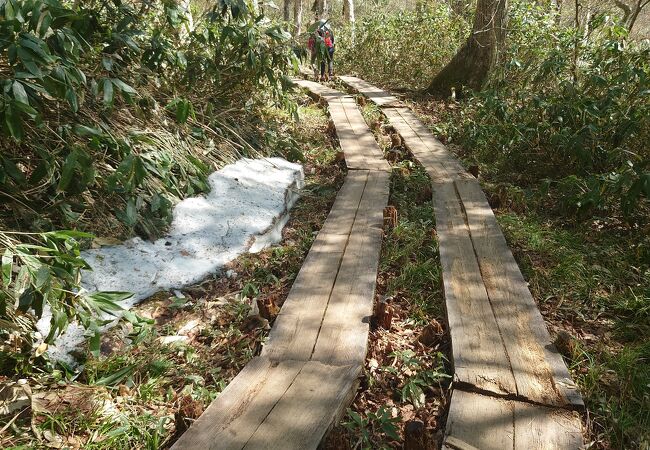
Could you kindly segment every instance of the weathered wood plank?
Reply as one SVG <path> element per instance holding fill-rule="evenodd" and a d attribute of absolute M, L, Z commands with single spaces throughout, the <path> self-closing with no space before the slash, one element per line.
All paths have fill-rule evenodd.
<path fill-rule="evenodd" d="M 516 394 L 515 384 L 508 359 L 481 275 L 464 217 L 463 210 L 452 182 L 433 183 L 433 199 L 443 276 L 443 281 L 452 346 L 455 379 L 498 394 Z"/>
<path fill-rule="evenodd" d="M 305 363 L 297 361 L 284 361 L 276 364 L 266 358 L 258 357 L 250 361 L 238 375 L 210 405 L 207 409 L 173 446 L 174 450 L 242 449 L 295 379 Z"/>
<path fill-rule="evenodd" d="M 555 349 L 542 317 L 503 235 L 494 215 L 477 180 L 465 180 L 455 183 L 466 213 L 472 241 L 478 260 L 483 280 L 509 357 L 517 388 L 517 394 L 538 403 L 558 406 L 571 405 L 583 405 L 582 400 L 561 356 Z"/>
<path fill-rule="evenodd" d="M 338 78 L 353 89 L 367 97 L 373 102 L 379 106 L 393 105 L 400 102 L 398 98 L 374 86 L 359 78 L 351 76 L 339 76 Z"/>
<path fill-rule="evenodd" d="M 515 401 L 514 406 L 515 422 L 514 426 L 515 434 L 515 450 L 541 449 L 546 450 L 576 450 L 583 447 L 581 420 L 576 412 L 553 408 L 549 408 Z"/>
<path fill-rule="evenodd" d="M 446 150 L 445 146 L 437 140 L 415 116 L 409 108 L 387 108 L 382 111 L 396 130 L 402 137 L 406 146 L 417 160 L 421 163 L 433 181 L 438 182 L 461 179 L 469 176 L 458 160 Z"/>
<path fill-rule="evenodd" d="M 299 86 L 315 94 L 328 100 L 340 97 L 346 96 L 347 95 L 337 90 L 332 89 L 326 86 L 319 83 L 307 80 L 299 79 L 293 79 L 294 82 Z"/>
<path fill-rule="evenodd" d="M 342 187 L 323 227 L 319 233 L 300 271 L 276 320 L 261 354 L 275 361 L 291 359 L 298 360 L 308 360 L 311 356 L 338 271 L 366 184 L 369 171 L 356 171 L 348 175 Z"/>
<path fill-rule="evenodd" d="M 323 98 L 328 102 L 328 110 L 336 131 L 340 146 L 345 155 L 346 166 L 351 169 L 364 170 L 390 170 L 390 165 L 383 159 L 383 154 L 357 106 L 353 97 L 311 81 L 303 80 L 296 80 L 298 85 Z"/>
<path fill-rule="evenodd" d="M 376 170 L 390 170 L 390 166 L 384 158 L 383 153 L 366 123 L 354 100 L 350 97 L 344 97 L 339 100 L 346 118 L 346 122 L 340 123 L 333 118 L 339 140 L 340 145 L 345 154 L 347 167 L 353 169 Z"/>
<path fill-rule="evenodd" d="M 514 428 L 514 406 L 512 402 L 478 394 L 466 392 L 457 389 L 453 391 L 446 427 L 444 448 L 460 450 L 468 450 L 474 448 L 482 450 L 502 450 L 513 449 L 515 437 Z"/>
<path fill-rule="evenodd" d="M 261 356 L 252 360 L 172 448 L 177 449 L 217 448 L 222 449 L 265 448 L 290 449 L 316 448 L 333 421 L 338 420 L 354 397 L 367 346 L 368 320 L 371 313 L 382 234 L 383 206 L 387 203 L 389 186 L 389 166 L 383 159 L 379 148 L 352 99 L 332 90 L 310 82 L 298 82 L 330 101 L 330 113 L 339 133 L 344 135 L 342 145 L 346 154 L 360 170 L 349 172 L 325 223 L 317 236 L 275 323 Z M 332 366 L 309 358 L 321 357 L 337 364 Z M 312 355 L 318 338 L 321 343 L 316 355 Z"/>
<path fill-rule="evenodd" d="M 483 450 L 500 450 L 504 449 L 527 450 L 578 450 L 582 445 L 581 420 L 577 413 L 561 409 L 546 407 L 518 401 L 501 399 L 455 389 L 452 396 L 445 434 L 445 448 L 462 450 L 475 448 Z"/>
<path fill-rule="evenodd" d="M 312 359 L 330 364 L 339 365 L 352 364 L 361 366 L 365 360 L 370 317 L 372 313 L 375 291 L 377 270 L 383 233 L 383 207 L 387 204 L 389 192 L 389 173 L 376 171 L 370 174 L 369 178 L 350 237 L 318 337 Z"/>
<path fill-rule="evenodd" d="M 292 384 L 250 439 L 244 448 L 248 450 L 257 449 L 297 450 L 317 448 L 323 436 L 333 422 L 339 419 L 355 395 L 357 382 L 361 369 L 360 365 L 342 366 L 332 366 L 313 361 L 306 363 Z"/>

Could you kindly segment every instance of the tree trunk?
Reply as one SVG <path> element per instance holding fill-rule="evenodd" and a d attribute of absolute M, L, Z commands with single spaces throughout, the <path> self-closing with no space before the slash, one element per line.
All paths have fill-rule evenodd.
<path fill-rule="evenodd" d="M 290 20 L 291 8 L 291 0 L 284 0 L 283 9 L 283 18 L 286 23 Z"/>
<path fill-rule="evenodd" d="M 353 23 L 355 22 L 354 5 L 354 0 L 343 0 L 343 12 L 344 20 L 348 22 Z"/>
<path fill-rule="evenodd" d="M 312 10 L 314 13 L 316 17 L 316 19 L 320 19 L 323 18 L 326 8 L 327 7 L 326 0 L 314 0 L 313 7 L 312 5 Z"/>
<path fill-rule="evenodd" d="M 641 0 L 637 0 L 635 7 L 629 18 L 627 22 L 627 27 L 628 31 L 631 31 L 638 18 L 639 14 L 643 8 L 650 4 L 650 0 L 643 1 Z"/>
<path fill-rule="evenodd" d="M 452 86 L 458 91 L 461 86 L 479 90 L 486 80 L 497 59 L 498 52 L 503 44 L 505 38 L 506 0 L 478 0 L 475 18 L 471 35 L 450 62 L 439 72 L 431 83 L 426 92 L 441 96 L 450 96 Z"/>
<path fill-rule="evenodd" d="M 563 0 L 551 0 L 551 8 L 552 12 L 554 15 L 554 20 L 556 24 L 559 24 L 561 19 Z"/>
<path fill-rule="evenodd" d="M 295 32 L 295 36 L 299 36 L 302 31 L 302 24 L 303 4 L 303 0 L 294 0 L 294 14 Z"/>

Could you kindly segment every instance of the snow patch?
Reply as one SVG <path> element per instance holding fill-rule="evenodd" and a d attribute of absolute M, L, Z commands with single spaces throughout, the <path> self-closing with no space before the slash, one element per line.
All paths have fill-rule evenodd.
<path fill-rule="evenodd" d="M 183 200 L 174 209 L 174 216 L 169 234 L 153 243 L 136 237 L 121 245 L 104 247 L 83 251 L 81 255 L 94 270 L 82 272 L 82 287 L 90 291 L 130 291 L 135 295 L 120 305 L 127 309 L 158 291 L 182 287 L 197 283 L 246 251 L 257 252 L 280 241 L 282 229 L 289 219 L 289 211 L 298 198 L 298 190 L 304 186 L 304 174 L 301 166 L 279 158 L 243 159 L 210 175 L 209 182 L 211 189 L 207 195 Z M 71 353 L 86 340 L 84 328 L 72 323 L 67 331 L 50 346 L 48 352 L 55 359 L 74 364 Z M 37 326 L 42 335 L 48 335 L 51 315 L 46 310 Z"/>

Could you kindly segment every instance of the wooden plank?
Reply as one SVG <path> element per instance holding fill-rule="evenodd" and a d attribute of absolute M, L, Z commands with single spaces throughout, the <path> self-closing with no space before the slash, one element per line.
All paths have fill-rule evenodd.
<path fill-rule="evenodd" d="M 331 208 L 327 218 L 318 234 L 316 241 L 320 240 L 320 233 L 349 235 L 357 213 L 369 174 L 369 171 L 357 170 L 359 171 L 348 171 L 343 185 L 340 189 L 334 203 Z M 342 251 L 343 247 L 336 251 Z"/>
<path fill-rule="evenodd" d="M 337 90 L 332 89 L 319 83 L 312 81 L 300 79 L 293 79 L 294 83 L 295 83 L 302 88 L 306 89 L 315 94 L 326 99 L 327 100 L 331 99 L 345 96 L 345 94 Z"/>
<path fill-rule="evenodd" d="M 433 198 L 437 232 L 439 237 L 440 256 L 449 327 L 451 335 L 455 379 L 498 394 L 516 394 L 516 388 L 508 359 L 481 275 L 467 227 L 461 205 L 452 182 L 433 183 Z"/>
<path fill-rule="evenodd" d="M 370 317 L 372 313 L 375 292 L 377 271 L 383 233 L 383 207 L 388 203 L 389 189 L 389 174 L 384 172 L 372 172 L 369 178 L 342 262 L 317 340 L 312 359 L 325 363 L 337 365 L 355 364 L 361 366 L 365 360 Z"/>
<path fill-rule="evenodd" d="M 275 323 L 261 356 L 252 360 L 172 448 L 178 449 L 221 448 L 225 449 L 260 448 L 292 449 L 316 448 L 328 428 L 341 417 L 354 397 L 366 350 L 369 318 L 372 308 L 383 225 L 383 206 L 387 204 L 389 187 L 389 166 L 381 157 L 381 151 L 351 98 L 346 98 L 336 91 L 320 88 L 306 82 L 301 84 L 326 97 L 332 106 L 330 112 L 338 130 L 349 134 L 345 141 L 352 159 L 357 158 L 359 166 L 370 170 L 358 170 L 349 172 L 324 225 L 317 236 Z M 330 365 L 310 359 L 318 338 L 321 343 L 317 355 L 338 365 Z"/>
<path fill-rule="evenodd" d="M 390 166 L 383 157 L 383 153 L 370 130 L 357 106 L 355 101 L 351 98 L 340 98 L 343 111 L 346 117 L 346 121 L 341 123 L 334 121 L 341 148 L 344 151 L 348 168 L 355 169 L 380 170 L 390 170 Z"/>
<path fill-rule="evenodd" d="M 171 449 L 180 450 L 216 448 L 225 449 L 242 449 L 297 376 L 305 362 L 289 361 L 274 363 L 266 358 L 258 357 L 250 361 L 244 368 L 174 445 Z"/>
<path fill-rule="evenodd" d="M 359 78 L 350 76 L 339 76 L 338 78 L 353 89 L 367 97 L 373 102 L 379 106 L 385 106 L 399 103 L 399 99 L 388 93 Z"/>
<path fill-rule="evenodd" d="M 388 108 L 382 111 L 396 130 L 402 137 L 406 146 L 425 169 L 434 182 L 440 182 L 461 179 L 468 176 L 459 161 L 454 158 L 446 149 L 444 145 L 434 138 L 426 128 L 408 108 Z"/>
<path fill-rule="evenodd" d="M 325 433 L 333 422 L 341 417 L 346 408 L 353 399 L 356 391 L 357 379 L 361 371 L 361 366 L 356 365 L 346 366 L 335 366 L 325 365 L 319 362 L 311 361 L 307 362 L 288 390 L 255 432 L 244 448 L 248 450 L 257 449 L 297 450 L 308 449 L 316 449 Z"/>
<path fill-rule="evenodd" d="M 298 85 L 325 99 L 328 103 L 328 111 L 335 127 L 340 146 L 345 155 L 346 166 L 350 169 L 361 170 L 377 170 L 390 171 L 390 165 L 385 161 L 383 154 L 357 106 L 353 97 L 311 81 L 303 80 L 295 80 Z"/>
<path fill-rule="evenodd" d="M 455 183 L 465 209 L 472 240 L 485 286 L 509 357 L 517 388 L 517 394 L 538 403 L 557 406 L 574 405 L 582 406 L 583 402 L 560 354 L 555 350 L 541 314 L 532 296 L 503 235 L 495 217 L 477 180 L 465 180 Z"/>
<path fill-rule="evenodd" d="M 556 408 L 551 408 L 518 401 L 501 399 L 455 389 L 452 396 L 445 434 L 444 448 L 463 450 L 477 449 L 486 450 L 500 450 L 504 449 L 527 450 L 579 450 L 582 446 L 582 438 L 581 421 L 578 413 Z"/>
<path fill-rule="evenodd" d="M 513 449 L 515 437 L 514 428 L 514 406 L 512 402 L 478 394 L 466 392 L 457 389 L 453 391 L 445 432 L 445 448 L 463 450 L 474 448 L 482 450 L 500 450 Z"/>
<path fill-rule="evenodd" d="M 312 353 L 338 271 L 343 254 L 365 187 L 368 175 L 368 171 L 357 171 L 349 174 L 333 206 L 323 227 L 319 233 L 300 271 L 276 320 L 261 354 L 275 361 L 290 359 L 307 361 Z"/>
<path fill-rule="evenodd" d="M 579 415 L 575 412 L 560 409 L 548 408 L 521 402 L 514 402 L 515 422 L 514 426 L 515 434 L 515 450 L 541 449 L 546 450 L 577 450 L 583 448 L 582 429 L 582 423 Z"/>

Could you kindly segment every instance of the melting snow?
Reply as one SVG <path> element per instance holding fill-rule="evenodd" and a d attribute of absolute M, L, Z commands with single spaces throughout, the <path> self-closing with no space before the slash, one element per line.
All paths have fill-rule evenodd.
<path fill-rule="evenodd" d="M 82 251 L 82 256 L 94 270 L 82 273 L 82 286 L 89 291 L 131 291 L 135 296 L 121 303 L 123 307 L 128 308 L 158 291 L 186 286 L 197 283 L 246 251 L 258 252 L 281 239 L 281 232 L 289 217 L 288 212 L 298 198 L 298 190 L 305 184 L 302 167 L 279 158 L 243 159 L 214 173 L 209 177 L 210 191 L 206 196 L 185 199 L 175 206 L 173 221 L 168 235 L 154 242 L 134 238 L 120 245 Z M 48 351 L 54 359 L 75 363 L 69 353 L 85 341 L 85 330 L 73 323 Z M 47 336 L 51 316 L 47 310 L 38 324 L 40 333 Z"/>

